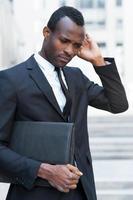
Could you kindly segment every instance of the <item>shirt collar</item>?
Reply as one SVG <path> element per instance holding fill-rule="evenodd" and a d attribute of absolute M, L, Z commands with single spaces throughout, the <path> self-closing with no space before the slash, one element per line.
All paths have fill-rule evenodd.
<path fill-rule="evenodd" d="M 45 71 L 49 73 L 51 72 L 52 73 L 55 69 L 55 67 L 49 62 L 41 56 L 40 57 L 39 53 L 35 53 L 34 57 L 39 66 Z"/>

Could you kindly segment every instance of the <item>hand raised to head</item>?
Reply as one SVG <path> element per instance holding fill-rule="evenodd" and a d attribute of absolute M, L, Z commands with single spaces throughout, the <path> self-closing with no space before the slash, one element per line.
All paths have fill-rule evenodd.
<path fill-rule="evenodd" d="M 79 51 L 78 52 L 77 56 L 80 57 L 80 58 L 90 62 L 94 65 L 105 65 L 105 63 L 101 53 L 101 51 L 96 42 L 87 34 L 86 34 L 85 38 L 81 47 Z"/>

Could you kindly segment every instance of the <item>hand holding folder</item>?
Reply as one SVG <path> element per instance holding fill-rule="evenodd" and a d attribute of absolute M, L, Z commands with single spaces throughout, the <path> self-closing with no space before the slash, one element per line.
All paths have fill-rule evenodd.
<path fill-rule="evenodd" d="M 14 126 L 10 141 L 9 148 L 23 156 L 46 163 L 53 164 L 69 164 L 67 163 L 73 164 L 74 162 L 74 123 L 50 122 L 28 121 L 17 121 Z M 9 177 L 6 177 L 6 175 L 0 173 L 0 181 L 3 182 L 12 182 Z"/>

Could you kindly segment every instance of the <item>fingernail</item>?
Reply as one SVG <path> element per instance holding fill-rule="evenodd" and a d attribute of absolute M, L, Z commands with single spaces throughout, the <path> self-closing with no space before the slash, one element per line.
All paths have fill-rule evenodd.
<path fill-rule="evenodd" d="M 78 173 L 82 176 L 84 174 L 81 172 Z"/>

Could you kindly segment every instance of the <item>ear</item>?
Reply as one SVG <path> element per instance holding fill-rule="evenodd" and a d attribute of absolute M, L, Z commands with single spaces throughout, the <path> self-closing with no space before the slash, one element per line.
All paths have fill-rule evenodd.
<path fill-rule="evenodd" d="M 46 40 L 47 38 L 50 34 L 50 29 L 48 27 L 44 27 L 43 30 L 43 35 Z"/>

